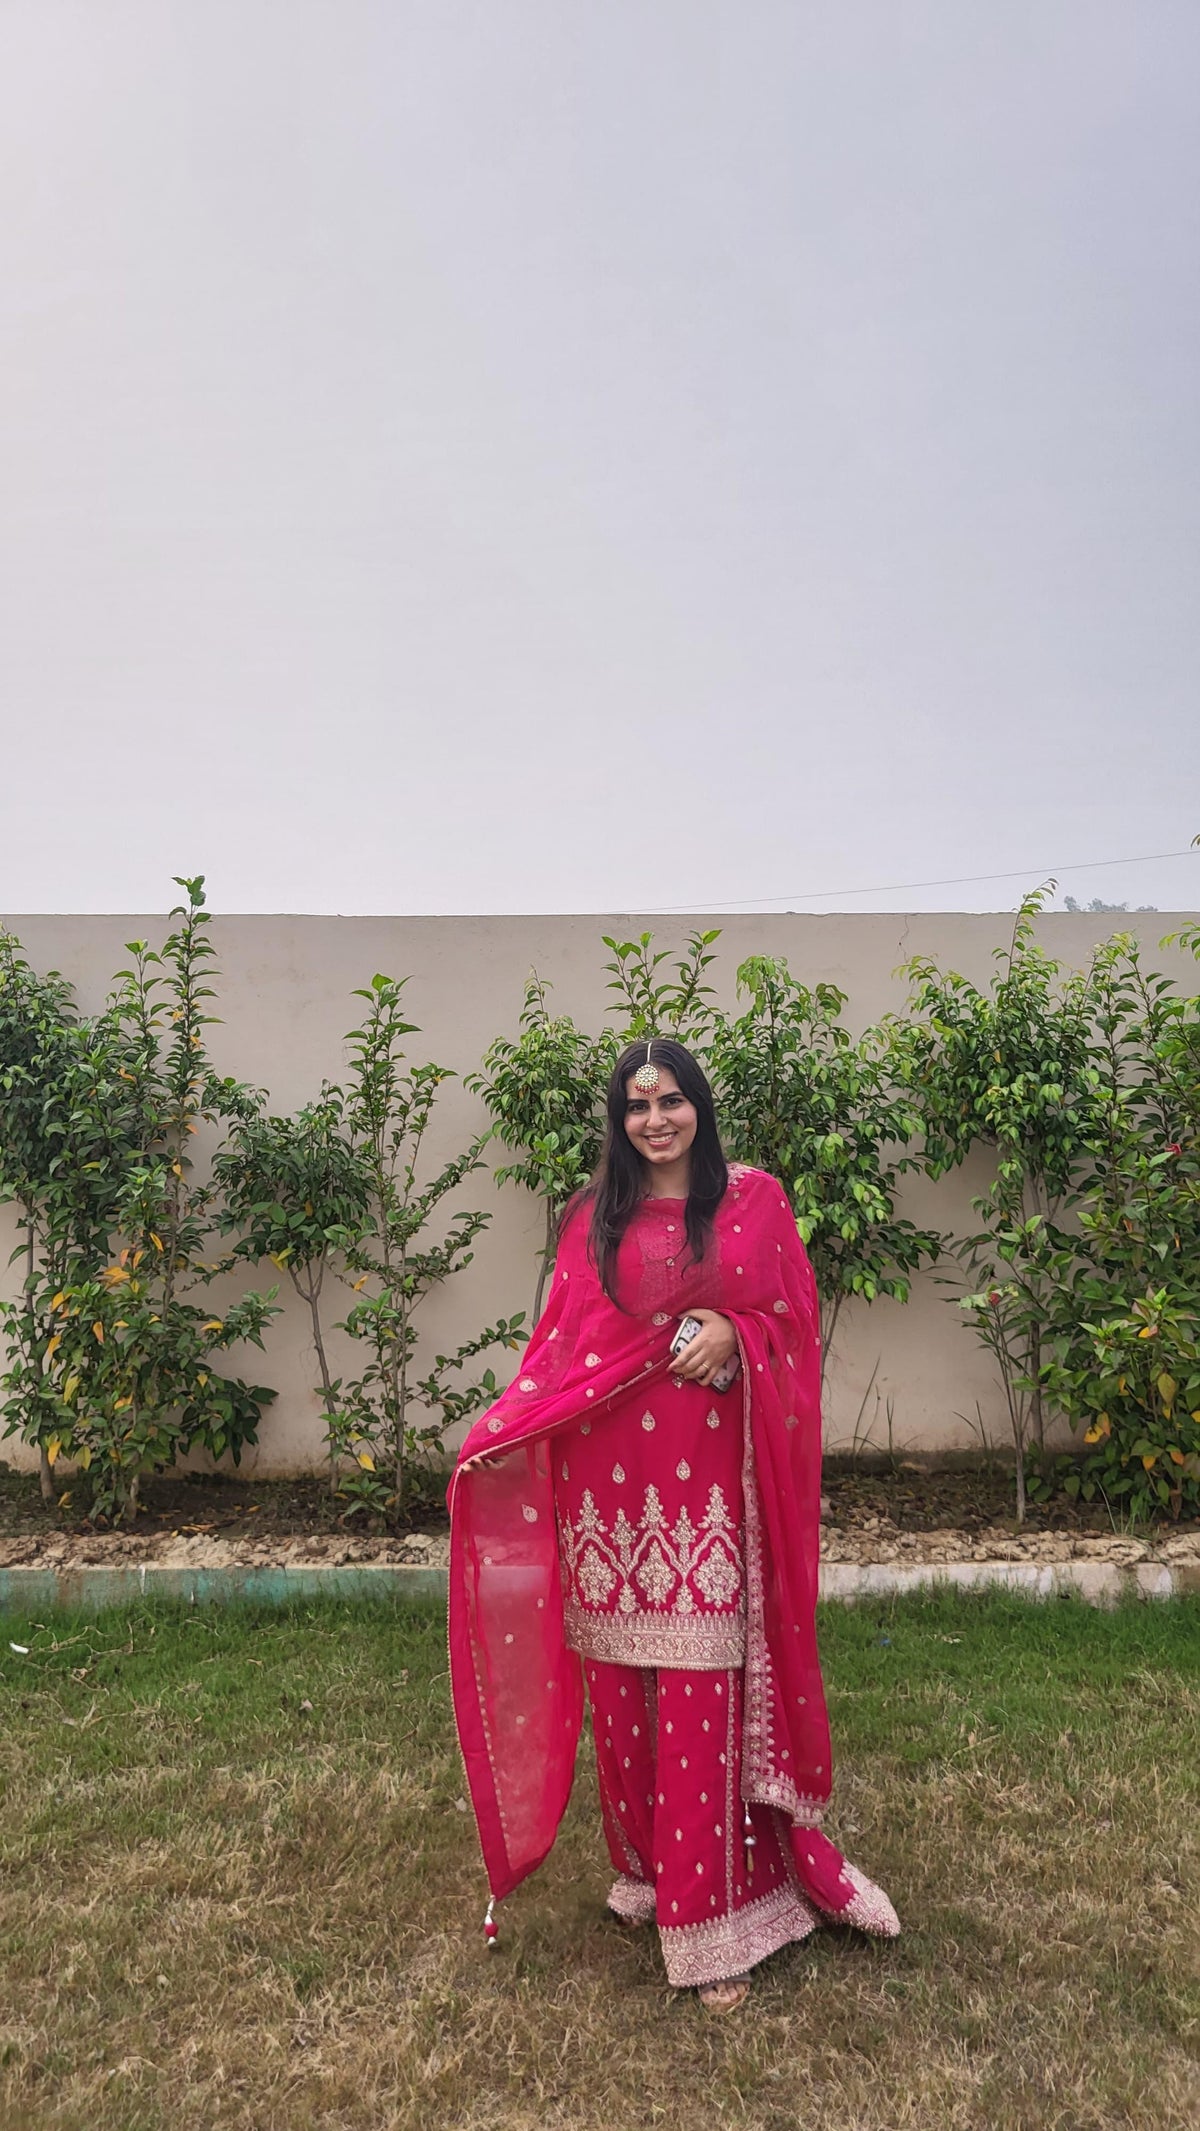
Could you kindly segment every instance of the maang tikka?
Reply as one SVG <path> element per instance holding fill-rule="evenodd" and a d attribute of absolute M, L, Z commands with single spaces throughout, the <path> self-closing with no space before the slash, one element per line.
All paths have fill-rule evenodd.
<path fill-rule="evenodd" d="M 653 1063 L 651 1057 L 652 1039 L 648 1039 L 645 1060 L 634 1076 L 634 1085 L 640 1091 L 648 1094 L 657 1089 L 660 1079 L 659 1067 Z"/>

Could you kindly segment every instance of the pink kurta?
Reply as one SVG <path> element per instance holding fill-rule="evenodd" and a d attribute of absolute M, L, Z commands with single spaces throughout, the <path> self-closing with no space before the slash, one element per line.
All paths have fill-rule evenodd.
<path fill-rule="evenodd" d="M 661 1378 L 616 1403 L 601 1425 L 585 1421 L 554 1440 L 553 1478 L 565 1587 L 566 1643 L 581 1656 L 629 1665 L 721 1670 L 742 1664 L 745 1650 L 745 1590 L 740 1402 L 735 1390 L 719 1395 L 698 1385 Z"/>

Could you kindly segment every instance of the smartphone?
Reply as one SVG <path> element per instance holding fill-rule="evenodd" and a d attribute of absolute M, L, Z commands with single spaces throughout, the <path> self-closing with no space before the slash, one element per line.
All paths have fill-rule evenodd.
<path fill-rule="evenodd" d="M 670 1351 L 672 1355 L 678 1355 L 702 1329 L 700 1321 L 691 1316 L 684 1316 L 671 1343 Z M 741 1366 L 739 1356 L 735 1353 L 719 1370 L 708 1387 L 720 1393 L 729 1389 L 739 1376 Z"/>

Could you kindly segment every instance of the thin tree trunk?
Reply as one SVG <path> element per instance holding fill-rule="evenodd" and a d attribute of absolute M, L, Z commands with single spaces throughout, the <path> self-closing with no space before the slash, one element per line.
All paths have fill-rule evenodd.
<path fill-rule="evenodd" d="M 26 1236 L 25 1308 L 29 1365 L 32 1370 L 38 1339 L 38 1328 L 34 1302 L 36 1263 L 36 1250 L 32 1206 L 22 1201 Z M 41 1499 L 48 1507 L 55 1501 L 55 1489 L 53 1472 L 45 1446 L 39 1443 L 39 1479 Z M 39 1376 L 45 1373 L 40 1356 L 38 1362 Z"/>
<path fill-rule="evenodd" d="M 1015 1381 L 1011 1355 L 1005 1344 L 999 1343 L 993 1347 L 1006 1396 L 1016 1461 L 1016 1521 L 1020 1524 L 1024 1523 L 1026 1510 L 1025 1451 L 1027 1436 L 1027 1413 Z"/>
<path fill-rule="evenodd" d="M 325 1262 L 323 1258 L 315 1275 L 310 1271 L 309 1286 L 303 1287 L 293 1270 L 292 1276 L 297 1292 L 309 1305 L 314 1341 L 322 1384 L 322 1397 L 327 1419 L 327 1435 L 330 1472 L 329 1484 L 331 1494 L 336 1494 L 338 1481 L 337 1448 L 332 1426 L 335 1404 L 332 1382 L 328 1366 L 319 1309 L 319 1300 L 322 1286 Z"/>
<path fill-rule="evenodd" d="M 1031 1330 L 1029 1355 L 1031 1382 L 1031 1409 L 1037 1442 L 1040 1450 L 1044 1451 L 1045 1445 L 1043 1394 L 1040 1378 L 1041 1336 L 1040 1329 L 1036 1326 Z"/>
<path fill-rule="evenodd" d="M 832 1346 L 843 1298 L 839 1290 L 828 1305 L 821 1303 L 819 1309 L 819 1323 L 821 1342 L 820 1365 L 820 1387 L 823 1395 L 827 1363 Z"/>
<path fill-rule="evenodd" d="M 533 1325 L 537 1324 L 541 1316 L 546 1285 L 554 1260 L 556 1225 L 552 1201 L 546 1201 L 545 1238 L 533 1309 Z"/>
<path fill-rule="evenodd" d="M 409 1352 L 407 1335 L 409 1322 L 409 1303 L 407 1293 L 403 1292 L 400 1331 L 401 1344 L 397 1377 L 397 1408 L 395 1454 L 395 1493 L 393 1519 L 396 1529 L 400 1527 L 404 1498 L 405 1466 L 405 1426 L 408 1398 L 408 1374 Z M 402 1278 L 406 1271 L 407 1247 L 402 1258 Z"/>

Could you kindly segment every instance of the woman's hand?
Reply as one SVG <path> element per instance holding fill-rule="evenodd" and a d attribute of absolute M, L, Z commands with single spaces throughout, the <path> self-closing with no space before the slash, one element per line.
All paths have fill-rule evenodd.
<path fill-rule="evenodd" d="M 693 1309 L 686 1313 L 700 1322 L 701 1330 L 670 1363 L 670 1374 L 683 1381 L 694 1381 L 706 1386 L 737 1349 L 737 1336 L 729 1319 L 717 1312 L 705 1309 Z"/>

